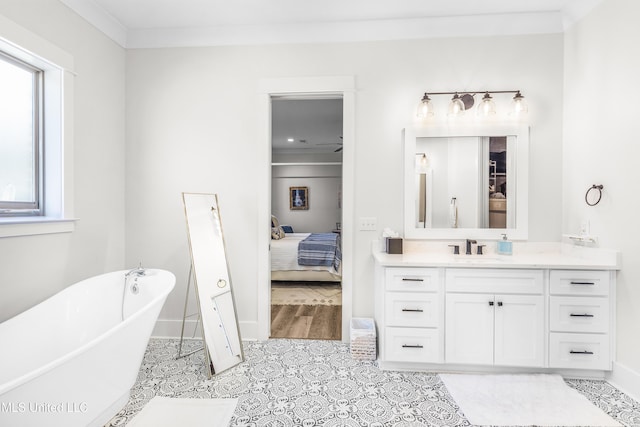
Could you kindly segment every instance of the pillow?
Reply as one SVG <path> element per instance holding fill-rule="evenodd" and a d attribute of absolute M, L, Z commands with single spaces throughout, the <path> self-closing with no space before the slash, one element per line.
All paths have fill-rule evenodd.
<path fill-rule="evenodd" d="M 282 225 L 281 227 L 284 232 L 287 233 L 294 233 L 292 226 L 286 225 Z"/>
<path fill-rule="evenodd" d="M 271 237 L 273 240 L 277 240 L 285 237 L 285 233 L 283 229 L 279 224 L 279 222 L 277 218 L 273 215 L 271 215 Z"/>
<path fill-rule="evenodd" d="M 271 232 L 271 237 L 273 240 L 277 240 L 281 239 L 285 237 L 285 233 L 282 227 L 278 226 L 276 227 L 272 227 Z"/>

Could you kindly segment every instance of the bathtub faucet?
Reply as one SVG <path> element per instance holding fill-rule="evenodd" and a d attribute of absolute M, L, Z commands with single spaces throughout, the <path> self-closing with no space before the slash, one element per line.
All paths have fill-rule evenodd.
<path fill-rule="evenodd" d="M 146 270 L 143 268 L 141 262 L 138 267 L 133 269 L 129 271 L 125 274 L 125 278 L 127 278 L 132 275 L 134 275 L 138 277 L 147 275 L 146 274 Z"/>

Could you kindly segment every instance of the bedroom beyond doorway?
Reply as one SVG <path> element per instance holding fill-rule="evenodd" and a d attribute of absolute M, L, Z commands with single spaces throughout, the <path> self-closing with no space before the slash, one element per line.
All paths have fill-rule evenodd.
<path fill-rule="evenodd" d="M 341 96 L 325 97 L 272 97 L 272 113 L 271 224 L 272 228 L 270 250 L 271 274 L 270 337 L 275 338 L 308 338 L 338 340 L 342 339 L 342 259 L 341 255 L 342 213 L 342 166 L 343 100 Z"/>

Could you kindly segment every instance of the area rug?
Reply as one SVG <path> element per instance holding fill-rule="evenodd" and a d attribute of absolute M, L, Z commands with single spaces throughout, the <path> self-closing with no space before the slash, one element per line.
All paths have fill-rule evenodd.
<path fill-rule="evenodd" d="M 131 427 L 173 427 L 178 426 L 201 427 L 225 427 L 229 425 L 237 405 L 237 399 L 178 398 L 155 396 L 143 408 L 126 426 Z"/>
<path fill-rule="evenodd" d="M 560 375 L 482 375 L 440 374 L 441 379 L 461 411 L 472 425 L 485 426 L 589 426 L 600 427 L 621 425 L 595 406 L 585 397 L 567 385 Z"/>
<path fill-rule="evenodd" d="M 306 285 L 302 286 L 290 285 L 271 285 L 271 305 L 322 305 L 337 306 L 341 305 L 342 298 L 340 285 L 329 284 L 327 285 Z"/>

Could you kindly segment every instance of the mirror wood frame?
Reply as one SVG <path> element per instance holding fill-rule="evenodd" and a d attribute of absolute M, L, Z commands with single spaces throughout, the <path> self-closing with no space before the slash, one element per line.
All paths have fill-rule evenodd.
<path fill-rule="evenodd" d="M 427 239 L 434 240 L 457 239 L 474 239 L 497 240 L 501 239 L 501 235 L 506 233 L 510 240 L 526 240 L 528 236 L 528 214 L 529 126 L 520 124 L 491 124 L 489 125 L 431 125 L 406 127 L 403 131 L 404 157 L 404 233 L 405 239 Z M 515 228 L 419 228 L 415 226 L 416 211 L 415 202 L 415 162 L 417 138 L 487 137 L 492 136 L 516 136 L 515 148 L 509 150 L 507 164 L 515 166 L 516 195 L 515 208 Z"/>

